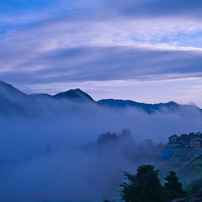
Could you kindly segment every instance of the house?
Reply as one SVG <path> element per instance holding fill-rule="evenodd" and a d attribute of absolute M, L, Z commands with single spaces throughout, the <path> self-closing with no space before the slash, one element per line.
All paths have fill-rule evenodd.
<path fill-rule="evenodd" d="M 169 137 L 169 141 L 167 145 L 168 148 L 180 148 L 185 146 L 185 143 L 181 141 L 180 142 L 180 137 L 177 135 L 175 134 Z"/>
<path fill-rule="evenodd" d="M 200 151 L 202 147 L 202 139 L 197 137 L 196 137 L 190 140 L 190 147 L 197 151 Z"/>
<path fill-rule="evenodd" d="M 189 150 L 200 151 L 202 150 L 202 133 L 199 132 L 195 134 L 193 132 L 188 135 L 187 134 L 183 134 L 180 136 L 179 136 L 175 134 L 169 137 L 169 142 L 167 144 L 167 148 L 170 149 L 183 149 L 189 151 Z"/>

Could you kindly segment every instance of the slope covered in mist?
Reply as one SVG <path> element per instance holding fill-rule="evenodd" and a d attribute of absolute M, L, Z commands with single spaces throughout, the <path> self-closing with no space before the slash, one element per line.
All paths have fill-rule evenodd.
<path fill-rule="evenodd" d="M 201 116 L 201 110 L 196 107 L 180 105 L 174 102 L 155 104 L 145 104 L 132 101 L 114 100 L 95 101 L 90 96 L 79 89 L 71 90 L 54 95 L 42 94 L 34 94 L 28 95 L 13 87 L 13 86 L 0 81 L 0 117 L 1 135 L 2 139 L 0 143 L 0 156 L 2 152 L 7 154 L 12 153 L 18 154 L 27 148 L 27 153 L 33 150 L 37 152 L 37 148 L 52 142 L 57 147 L 61 148 L 68 145 L 72 145 L 94 141 L 97 134 L 109 131 L 117 132 L 125 128 L 129 128 L 134 136 L 136 141 L 147 139 L 152 139 L 155 141 L 167 141 L 167 137 L 173 134 L 202 131 Z M 7 144 L 14 148 L 20 146 L 16 153 L 13 149 L 5 149 Z"/>

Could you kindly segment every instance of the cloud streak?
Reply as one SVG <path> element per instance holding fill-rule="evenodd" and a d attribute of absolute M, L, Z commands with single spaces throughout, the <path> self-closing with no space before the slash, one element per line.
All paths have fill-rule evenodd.
<path fill-rule="evenodd" d="M 122 14 L 123 15 L 128 16 L 148 18 L 149 17 L 169 17 L 174 18 L 172 17 L 187 18 L 199 18 L 199 20 L 202 16 L 200 11 L 202 6 L 202 4 L 200 0 L 196 0 L 194 5 L 192 1 L 188 0 L 185 1 L 181 0 L 171 1 L 167 0 L 163 1 L 159 0 L 150 0 L 136 1 L 128 0 L 123 2 L 122 0 L 117 0 L 119 1 L 106 1 L 106 7 L 116 10 Z"/>
<path fill-rule="evenodd" d="M 12 61 L 7 60 L 8 64 L 2 65 L 4 67 L 0 74 L 2 79 L 6 81 L 12 78 L 13 82 L 17 82 L 19 77 L 26 83 L 31 84 L 35 82 L 40 83 L 74 82 L 95 81 L 126 80 L 163 80 L 193 77 L 201 78 L 202 74 L 201 64 L 202 62 L 201 57 L 202 51 L 172 51 L 150 50 L 146 50 L 143 48 L 134 48 L 122 47 L 116 46 L 118 47 L 89 47 L 64 49 L 42 53 L 34 53 L 34 57 L 30 54 L 23 51 L 24 53 L 15 54 L 16 61 L 20 63 L 12 68 Z M 4 54 L 1 55 L 3 60 Z"/>

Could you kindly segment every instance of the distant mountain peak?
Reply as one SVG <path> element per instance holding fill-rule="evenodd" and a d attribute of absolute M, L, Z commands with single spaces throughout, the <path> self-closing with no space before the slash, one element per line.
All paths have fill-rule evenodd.
<path fill-rule="evenodd" d="M 9 88 L 14 88 L 12 85 L 7 83 L 3 81 L 0 81 L 0 87 Z"/>
<path fill-rule="evenodd" d="M 62 92 L 57 94 L 52 97 L 54 97 L 58 99 L 66 99 L 76 101 L 94 101 L 89 95 L 78 88 L 76 89 L 72 89 L 65 92 Z"/>
<path fill-rule="evenodd" d="M 3 81 L 0 81 L 0 94 L 9 95 L 16 96 L 16 95 L 20 96 L 18 95 L 22 96 L 26 96 L 27 94 L 24 93 L 19 90 L 11 85 L 12 84 L 9 84 Z"/>

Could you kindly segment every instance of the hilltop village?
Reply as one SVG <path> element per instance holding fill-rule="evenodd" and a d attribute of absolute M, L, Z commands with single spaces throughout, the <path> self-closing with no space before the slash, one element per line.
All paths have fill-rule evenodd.
<path fill-rule="evenodd" d="M 179 136 L 175 134 L 167 138 L 169 139 L 169 140 L 166 146 L 166 150 L 160 155 L 161 159 L 168 160 L 170 160 L 174 153 L 176 158 L 178 156 L 181 161 L 187 161 L 191 159 L 193 157 L 200 154 L 202 149 L 202 134 L 201 132 L 193 133 L 194 132 L 188 134 L 182 134 Z"/>
<path fill-rule="evenodd" d="M 197 184 L 198 188 L 202 187 L 201 175 L 202 177 L 202 134 L 201 132 L 193 133 L 194 132 L 187 134 L 182 134 L 179 136 L 175 134 L 169 137 L 168 138 L 168 143 L 162 147 L 162 150 L 160 155 L 159 156 L 161 160 L 156 164 L 158 168 L 163 168 L 163 172 L 159 175 L 165 176 L 164 175 L 171 170 L 175 171 L 179 177 L 184 186 L 188 185 L 193 182 Z"/>

